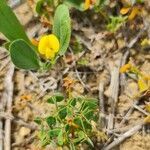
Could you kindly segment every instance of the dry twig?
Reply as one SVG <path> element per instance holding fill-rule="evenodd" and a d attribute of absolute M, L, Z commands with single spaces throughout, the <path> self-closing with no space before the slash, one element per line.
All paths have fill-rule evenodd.
<path fill-rule="evenodd" d="M 106 147 L 103 148 L 103 150 L 110 150 L 118 145 L 122 142 L 127 138 L 133 135 L 138 131 L 141 129 L 142 129 L 143 123 L 140 124 L 135 126 L 126 132 L 121 136 L 116 139 L 116 140 L 111 143 Z"/>
<path fill-rule="evenodd" d="M 123 93 L 126 82 L 126 76 L 123 72 L 120 76 L 120 83 L 121 89 L 121 93 Z M 130 53 L 128 49 L 123 56 L 122 58 L 121 65 L 122 66 L 124 66 L 126 63 Z"/>
<path fill-rule="evenodd" d="M 121 63 L 121 59 L 117 61 L 117 66 L 116 66 L 113 68 L 111 68 L 111 80 L 109 89 L 110 97 L 109 95 L 109 100 L 111 104 L 111 112 L 109 116 L 108 123 L 108 127 L 106 128 L 111 129 L 113 129 L 114 125 L 114 117 L 116 105 L 118 101 L 119 87 L 119 71 Z"/>
<path fill-rule="evenodd" d="M 104 113 L 105 115 L 105 111 L 104 98 L 104 83 L 103 82 L 101 83 L 100 81 L 99 86 L 99 102 L 100 116 L 100 121 L 101 127 L 104 127 L 105 125 L 105 116 Z"/>
<path fill-rule="evenodd" d="M 12 107 L 13 93 L 13 87 L 14 89 L 13 81 L 14 69 L 14 65 L 12 64 L 10 64 L 8 71 L 6 75 L 4 84 L 5 88 L 5 93 L 4 91 L 5 97 L 4 95 L 6 102 L 6 109 L 8 110 L 6 110 L 8 114 L 11 114 Z M 4 149 L 6 150 L 10 150 L 11 148 L 11 119 L 9 118 L 8 117 L 5 121 L 5 138 Z"/>

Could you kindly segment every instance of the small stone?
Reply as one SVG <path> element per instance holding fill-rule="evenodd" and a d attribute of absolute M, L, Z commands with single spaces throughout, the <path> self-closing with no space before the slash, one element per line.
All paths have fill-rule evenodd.
<path fill-rule="evenodd" d="M 120 39 L 117 40 L 119 50 L 120 48 L 121 50 L 124 46 L 125 48 L 125 41 L 124 40 L 120 38 Z"/>
<path fill-rule="evenodd" d="M 21 127 L 19 131 L 19 136 L 24 137 L 30 134 L 31 130 L 30 129 L 25 127 Z"/>

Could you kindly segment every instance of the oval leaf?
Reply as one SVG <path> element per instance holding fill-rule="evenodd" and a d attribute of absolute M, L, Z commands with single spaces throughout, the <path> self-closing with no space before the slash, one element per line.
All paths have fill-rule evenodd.
<path fill-rule="evenodd" d="M 61 119 L 65 119 L 65 118 L 67 115 L 67 108 L 65 107 L 63 107 L 59 112 L 58 114 L 60 118 Z"/>
<path fill-rule="evenodd" d="M 56 123 L 56 118 L 51 116 L 50 116 L 46 118 L 46 121 L 49 126 L 50 127 L 55 125 Z"/>
<path fill-rule="evenodd" d="M 39 69 L 40 65 L 39 67 L 39 62 L 38 58 L 39 59 L 37 54 L 24 40 L 20 39 L 15 41 L 10 45 L 10 53 L 11 59 L 15 66 L 18 68 L 29 70 L 35 70 Z"/>
<path fill-rule="evenodd" d="M 62 102 L 60 101 L 64 100 L 64 98 L 63 94 L 59 93 L 55 93 L 54 96 L 51 97 L 46 101 L 51 104 L 55 104 L 55 102 Z"/>
<path fill-rule="evenodd" d="M 69 14 L 69 10 L 67 6 L 63 4 L 61 5 L 59 5 L 56 10 L 54 18 L 53 32 L 58 38 L 60 42 L 60 46 L 59 55 L 64 55 L 64 54 L 66 51 L 69 45 L 71 33 L 71 22 Z"/>

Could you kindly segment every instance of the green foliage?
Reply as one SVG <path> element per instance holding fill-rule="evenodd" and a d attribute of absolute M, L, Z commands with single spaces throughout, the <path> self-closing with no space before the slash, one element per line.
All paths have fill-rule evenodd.
<path fill-rule="evenodd" d="M 110 16 L 110 21 L 108 25 L 107 24 L 107 29 L 111 31 L 111 32 L 115 32 L 121 27 L 124 22 L 125 24 L 126 18 L 127 20 L 127 17 L 119 16 Z"/>
<path fill-rule="evenodd" d="M 46 101 L 51 104 L 55 104 L 57 102 L 62 102 L 60 101 L 64 100 L 64 96 L 60 93 L 57 93 L 55 94 Z"/>
<path fill-rule="evenodd" d="M 58 38 L 60 42 L 60 46 L 59 55 L 64 55 L 64 54 L 66 51 L 69 45 L 71 33 L 71 22 L 69 14 L 69 10 L 67 6 L 62 4 L 63 5 L 59 5 L 56 10 L 54 18 L 53 32 Z"/>
<path fill-rule="evenodd" d="M 1 32 L 10 40 L 4 46 L 11 51 L 10 52 L 11 59 L 14 64 L 17 68 L 29 70 L 44 70 L 49 68 L 49 66 L 50 66 L 56 62 L 56 60 L 46 61 L 42 63 L 41 63 L 37 53 L 38 52 L 29 40 L 22 26 L 15 15 L 11 9 L 7 4 L 5 0 L 1 0 L 0 3 L 0 32 Z M 63 55 L 66 51 L 69 45 L 71 33 L 71 24 L 68 7 L 65 5 L 61 5 L 57 7 L 54 19 L 53 31 L 56 36 L 58 37 L 60 44 L 60 49 L 56 57 L 56 59 L 61 55 Z M 50 5 L 55 1 L 51 0 L 39 0 L 36 8 L 39 13 L 40 14 L 44 13 L 42 11 L 45 4 L 46 2 L 46 5 Z"/>
<path fill-rule="evenodd" d="M 18 40 L 13 41 L 11 45 L 10 46 L 10 53 L 11 59 L 15 66 L 22 69 L 31 70 L 36 70 L 40 68 L 39 61 L 39 59 L 36 52 L 23 40 L 22 39 L 18 39 Z"/>
<path fill-rule="evenodd" d="M 40 117 L 38 117 L 34 119 L 35 122 L 40 125 L 42 122 L 42 121 Z"/>
<path fill-rule="evenodd" d="M 7 5 L 6 0 L 0 0 L 0 32 L 1 32 L 10 40 L 8 41 L 13 41 L 17 39 L 24 39 L 25 41 L 29 41 L 29 40 L 22 26 L 13 12 L 9 6 Z"/>
<path fill-rule="evenodd" d="M 88 98 L 84 98 L 80 97 L 74 98 L 65 99 L 64 97 L 60 97 L 62 98 L 55 96 L 59 94 L 54 94 L 54 96 L 50 97 L 48 100 L 49 103 L 56 106 L 56 111 L 48 117 L 34 120 L 41 126 L 40 135 L 42 134 L 42 137 L 40 137 L 40 142 L 41 142 L 43 146 L 54 143 L 59 146 L 66 146 L 71 149 L 75 149 L 79 146 L 77 145 L 84 143 L 88 143 L 90 147 L 94 147 L 92 140 L 90 139 L 92 135 L 93 131 L 92 130 L 92 126 L 91 121 L 95 121 L 98 116 L 98 106 L 97 101 L 96 99 Z M 42 138 L 45 137 L 47 138 Z"/>

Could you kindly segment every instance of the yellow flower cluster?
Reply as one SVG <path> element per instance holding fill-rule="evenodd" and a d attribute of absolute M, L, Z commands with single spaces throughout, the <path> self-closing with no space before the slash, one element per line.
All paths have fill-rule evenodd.
<path fill-rule="evenodd" d="M 38 49 L 39 53 L 43 55 L 48 59 L 53 59 L 58 51 L 59 51 L 60 46 L 58 38 L 53 34 L 49 34 L 51 35 L 46 35 L 42 36 L 40 40 L 38 45 Z"/>

